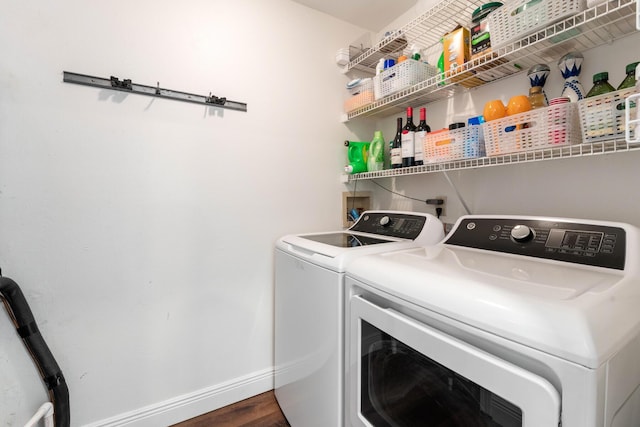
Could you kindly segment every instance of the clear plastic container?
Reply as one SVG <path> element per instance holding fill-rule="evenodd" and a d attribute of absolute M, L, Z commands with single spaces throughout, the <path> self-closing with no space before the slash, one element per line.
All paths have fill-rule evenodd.
<path fill-rule="evenodd" d="M 529 99 L 532 109 L 543 108 L 548 106 L 541 86 L 535 86 L 530 88 L 529 93 Z"/>

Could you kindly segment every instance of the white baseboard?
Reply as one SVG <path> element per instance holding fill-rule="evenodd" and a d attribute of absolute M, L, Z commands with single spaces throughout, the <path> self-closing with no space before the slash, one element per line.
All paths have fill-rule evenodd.
<path fill-rule="evenodd" d="M 241 377 L 194 392 L 180 396 L 106 419 L 88 424 L 83 427 L 151 427 L 168 426 L 183 421 L 273 389 L 273 369 L 270 368 Z"/>

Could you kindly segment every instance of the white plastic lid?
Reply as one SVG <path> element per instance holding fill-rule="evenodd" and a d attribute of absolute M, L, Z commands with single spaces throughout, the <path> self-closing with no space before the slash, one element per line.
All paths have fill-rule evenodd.
<path fill-rule="evenodd" d="M 357 79 L 352 80 L 346 84 L 346 88 L 349 89 L 355 88 L 356 87 L 363 83 L 363 80 L 359 78 L 355 78 Z"/>

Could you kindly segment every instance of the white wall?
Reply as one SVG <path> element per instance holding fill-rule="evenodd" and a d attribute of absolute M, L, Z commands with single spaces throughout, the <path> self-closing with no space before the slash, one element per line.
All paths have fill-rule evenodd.
<path fill-rule="evenodd" d="M 640 151 L 610 155 L 578 158 L 449 172 L 449 176 L 472 212 L 476 214 L 510 214 L 558 216 L 628 222 L 640 227 L 640 198 L 635 184 L 639 178 L 637 166 L 640 162 Z M 525 70 L 509 78 L 469 90 L 455 97 L 426 105 L 427 121 L 433 130 L 440 129 L 455 121 L 465 121 L 469 117 L 481 114 L 485 102 L 499 97 L 506 104 L 511 96 L 527 93 L 530 85 Z M 592 87 L 592 75 L 601 71 L 608 71 L 612 85 L 617 86 L 624 77 L 626 64 L 640 60 L 637 47 L 640 40 L 640 33 L 638 32 L 612 43 L 583 52 L 585 58 L 580 80 L 587 91 Z M 445 196 L 447 200 L 443 221 L 453 224 L 465 211 L 442 173 L 429 174 L 375 180 L 376 183 L 403 195 L 424 200 L 438 196 Z M 373 183 L 357 182 L 357 190 L 372 190 L 375 208 L 405 209 L 434 213 L 434 208 L 420 202 L 389 193 Z M 545 89 L 550 98 L 559 96 L 562 90 L 563 80 L 555 62 L 549 63 L 551 73 Z M 406 117 L 403 110 L 379 119 L 375 126 L 383 132 L 388 141 L 395 135 L 395 117 Z M 569 42 L 566 46 L 567 51 L 572 48 Z M 353 183 L 347 186 L 353 192 Z M 421 105 L 413 105 L 416 110 Z"/>
<path fill-rule="evenodd" d="M 71 393 L 72 425 L 167 425 L 272 388 L 273 245 L 276 238 L 286 233 L 339 228 L 341 223 L 339 172 L 345 163 L 344 138 L 357 138 L 358 124 L 349 129 L 339 123 L 344 83 L 348 80 L 334 63 L 335 52 L 365 31 L 286 0 L 224 0 L 86 2 L 78 0 L 16 2 L 0 0 L 0 217 L 0 264 L 3 274 L 16 280 L 23 288 L 43 334 L 65 374 Z M 0 312 L 0 426 L 22 426 L 47 395 L 4 310 Z M 129 78 L 138 83 L 200 94 L 212 93 L 249 104 L 245 113 L 62 83 L 62 70 L 104 77 Z"/>

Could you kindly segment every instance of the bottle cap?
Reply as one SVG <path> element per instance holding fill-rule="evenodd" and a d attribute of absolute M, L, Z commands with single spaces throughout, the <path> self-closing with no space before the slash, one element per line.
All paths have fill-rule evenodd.
<path fill-rule="evenodd" d="M 628 74 L 631 72 L 635 71 L 638 64 L 640 64 L 640 62 L 635 62 L 627 65 L 625 69 L 626 74 Z"/>
<path fill-rule="evenodd" d="M 593 83 L 596 83 L 609 80 L 608 79 L 608 72 L 604 71 L 606 72 L 602 72 L 594 74 L 593 79 Z"/>
<path fill-rule="evenodd" d="M 421 48 L 415 44 L 412 44 L 410 47 L 411 55 L 411 59 L 418 60 L 420 60 L 421 56 L 420 54 Z"/>
<path fill-rule="evenodd" d="M 470 126 L 475 125 L 480 125 L 485 122 L 484 119 L 485 118 L 481 115 L 479 116 L 471 117 L 468 119 L 468 123 Z"/>

